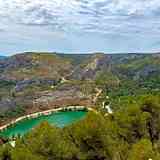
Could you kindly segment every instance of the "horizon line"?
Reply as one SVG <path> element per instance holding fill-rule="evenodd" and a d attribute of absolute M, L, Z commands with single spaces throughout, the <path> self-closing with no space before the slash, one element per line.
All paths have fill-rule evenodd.
<path fill-rule="evenodd" d="M 63 54 L 74 55 L 72 54 L 76 55 L 80 55 L 95 54 L 109 54 L 107 55 L 116 54 L 159 54 L 160 52 L 156 51 L 154 51 L 148 52 L 150 51 L 144 52 L 145 51 L 141 52 L 140 51 L 138 52 L 139 51 L 135 52 L 104 52 L 100 51 L 86 52 L 65 52 L 49 51 L 22 51 L 24 52 L 10 53 L 6 55 L 0 54 L 1 57 L 7 57 L 16 55 L 21 54 L 37 53 L 43 53 L 58 54 Z"/>

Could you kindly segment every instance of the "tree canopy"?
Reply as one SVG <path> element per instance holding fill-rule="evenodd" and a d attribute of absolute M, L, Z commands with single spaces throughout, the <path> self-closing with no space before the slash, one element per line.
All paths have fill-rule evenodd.
<path fill-rule="evenodd" d="M 89 112 L 85 118 L 71 125 L 64 128 L 58 128 L 50 125 L 46 122 L 44 122 L 35 128 L 29 133 L 23 137 L 16 140 L 16 146 L 17 147 L 13 148 L 7 144 L 1 147 L 0 152 L 0 156 L 1 160 L 54 160 L 52 159 L 61 160 L 151 160 L 160 160 L 160 108 L 159 97 L 150 96 L 141 98 L 139 103 L 135 104 L 130 104 L 126 107 L 121 108 L 114 113 L 107 116 L 105 116 L 99 112 L 97 113 Z"/>

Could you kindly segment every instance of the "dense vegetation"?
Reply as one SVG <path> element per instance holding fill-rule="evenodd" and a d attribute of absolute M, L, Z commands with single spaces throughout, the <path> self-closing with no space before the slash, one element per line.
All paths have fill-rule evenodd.
<path fill-rule="evenodd" d="M 106 55 L 102 54 L 86 55 L 69 55 L 53 53 L 27 53 L 13 56 L 0 61 L 0 123 L 4 123 L 8 119 L 17 117 L 25 114 L 27 110 L 31 111 L 41 109 L 41 107 L 34 108 L 32 105 L 35 99 L 46 100 L 49 96 L 52 107 L 56 101 L 54 97 L 63 101 L 65 97 L 70 98 L 69 104 L 79 98 L 84 97 L 97 109 L 98 113 L 88 113 L 87 117 L 81 121 L 62 129 L 50 126 L 46 121 L 23 137 L 16 140 L 16 147 L 12 148 L 8 143 L 0 147 L 0 160 L 50 160 L 54 159 L 59 160 L 126 160 L 160 160 L 160 54 L 154 54 L 147 55 L 143 54 L 132 54 Z M 107 114 L 107 110 L 102 109 L 102 101 L 113 109 L 113 114 Z M 95 102 L 93 102 L 98 91 L 103 91 L 98 96 Z M 44 110 L 51 106 L 45 106 L 43 109 Z M 78 105 L 79 101 L 75 103 Z"/>
<path fill-rule="evenodd" d="M 89 112 L 86 118 L 72 125 L 62 129 L 50 126 L 48 123 L 44 122 L 39 126 L 22 138 L 19 138 L 16 142 L 16 147 L 12 148 L 9 144 L 1 147 L 0 154 L 1 160 L 31 160 L 48 160 L 52 159 L 61 160 L 81 160 L 85 159 L 92 160 L 146 160 L 150 159 L 155 160 L 159 160 L 160 158 L 160 113 L 160 96 L 145 96 L 139 97 L 138 103 L 128 103 L 128 105 L 118 110 L 113 114 L 106 116 L 100 113 Z"/>

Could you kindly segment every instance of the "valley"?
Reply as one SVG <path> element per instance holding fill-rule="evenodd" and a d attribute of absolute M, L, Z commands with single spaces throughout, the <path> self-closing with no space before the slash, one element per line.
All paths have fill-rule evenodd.
<path fill-rule="evenodd" d="M 117 98 L 148 93 L 159 93 L 160 85 L 160 58 L 159 54 L 118 54 L 112 55 L 100 53 L 81 55 L 76 56 L 67 54 L 49 53 L 22 53 L 0 60 L 0 84 L 1 88 L 0 93 L 0 124 L 2 125 L 12 118 L 36 112 L 64 106 L 70 106 L 79 105 L 91 107 L 96 107 L 99 102 L 100 106 L 105 99 L 102 98 L 106 96 L 110 96 L 115 110 L 114 104 L 117 103 Z"/>
<path fill-rule="evenodd" d="M 159 138 L 160 132 L 159 127 L 160 121 L 159 117 L 160 113 L 160 53 L 150 54 L 106 54 L 102 53 L 84 54 L 75 54 L 43 53 L 27 52 L 0 59 L 0 125 L 4 132 L 1 132 L 0 142 L 4 147 L 0 148 L 0 157 L 6 158 L 10 156 L 10 160 L 21 160 L 24 156 L 23 152 L 27 152 L 26 157 L 30 159 L 43 160 L 47 157 L 64 160 L 72 159 L 74 160 L 91 159 L 95 160 L 99 159 L 132 160 L 136 160 L 139 155 L 139 146 L 143 147 L 141 155 L 144 156 L 141 160 L 146 160 L 145 157 L 157 160 L 160 154 L 159 149 Z M 77 110 L 80 106 L 84 107 L 87 111 L 81 120 L 81 113 Z M 75 108 L 79 107 L 72 112 L 72 107 Z M 61 116 L 55 119 L 57 114 Z M 14 124 L 7 126 L 13 122 Z"/>

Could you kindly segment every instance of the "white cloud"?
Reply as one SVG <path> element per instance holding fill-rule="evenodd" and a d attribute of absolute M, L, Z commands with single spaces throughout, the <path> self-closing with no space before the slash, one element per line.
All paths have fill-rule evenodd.
<path fill-rule="evenodd" d="M 121 20 L 122 25 L 128 21 L 128 18 L 135 19 L 143 16 L 147 18 L 147 16 L 154 16 L 153 14 L 157 12 L 160 6 L 159 0 L 127 0 L 68 0 L 4 0 L 0 0 L 0 15 L 3 19 L 7 19 L 11 20 L 15 23 L 29 24 L 34 25 L 52 25 L 54 29 L 57 27 L 57 29 L 63 28 L 68 29 L 72 28 L 72 30 L 82 28 L 86 28 L 89 24 L 90 26 L 95 25 L 99 26 L 101 32 L 108 30 L 107 26 L 114 24 L 114 27 L 119 27 L 118 25 L 116 26 L 117 21 Z"/>
<path fill-rule="evenodd" d="M 115 35 L 130 38 L 134 38 L 134 36 L 143 37 L 147 37 L 152 36 L 153 38 L 158 36 L 160 32 L 160 24 L 159 20 L 160 16 L 160 0 L 0 0 L 0 19 L 1 17 L 0 26 L 1 30 L 7 30 L 12 33 L 22 35 L 23 32 L 25 36 L 30 35 L 35 35 L 36 30 L 35 27 L 37 27 L 37 35 L 41 29 L 47 35 L 52 34 L 52 32 L 56 32 L 60 36 L 67 34 L 76 34 L 78 35 L 94 33 L 100 35 L 108 37 L 115 37 Z M 30 29 L 25 27 L 30 25 Z"/>

